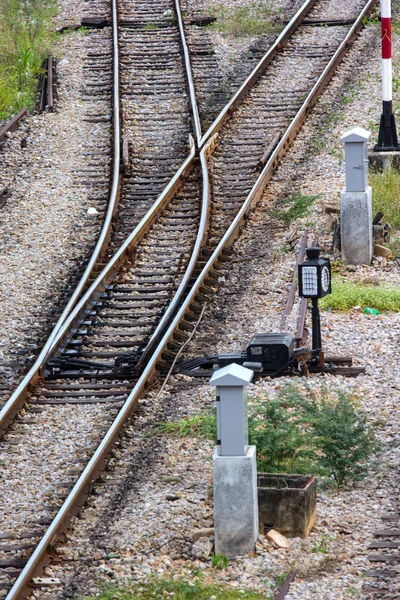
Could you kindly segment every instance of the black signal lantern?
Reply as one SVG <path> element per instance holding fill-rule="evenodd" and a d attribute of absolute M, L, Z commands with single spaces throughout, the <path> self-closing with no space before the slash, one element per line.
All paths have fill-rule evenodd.
<path fill-rule="evenodd" d="M 299 295 L 308 298 L 321 298 L 331 293 L 331 269 L 329 259 L 324 258 L 320 258 L 321 248 L 311 247 L 306 249 L 307 259 L 298 266 L 299 282 Z"/>
<path fill-rule="evenodd" d="M 331 269 L 329 259 L 320 258 L 321 248 L 311 247 L 306 250 L 307 259 L 298 266 L 299 284 L 299 296 L 312 299 L 312 348 L 314 356 L 319 355 L 321 361 L 322 355 L 321 331 L 320 322 L 320 316 L 318 304 L 318 299 L 323 297 L 331 293 Z"/>

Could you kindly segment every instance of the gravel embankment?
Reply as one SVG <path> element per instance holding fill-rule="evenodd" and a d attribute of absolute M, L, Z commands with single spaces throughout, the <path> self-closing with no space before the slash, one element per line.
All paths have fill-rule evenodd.
<path fill-rule="evenodd" d="M 186 438 L 148 437 L 158 422 L 175 421 L 214 403 L 214 391 L 207 382 L 199 383 L 179 375 L 172 380 L 161 398 L 152 393 L 142 402 L 132 427 L 128 430 L 109 476 L 109 484 L 97 488 L 99 496 L 93 498 L 83 516 L 68 533 L 68 542 L 59 550 L 68 562 L 47 569 L 47 574 L 60 578 L 61 584 L 55 594 L 58 599 L 97 592 L 99 581 L 125 582 L 129 577 L 145 578 L 152 572 L 171 574 L 196 567 L 203 570 L 205 578 L 276 594 L 276 577 L 296 567 L 298 573 L 287 600 L 349 600 L 362 596 L 363 571 L 369 569 L 367 547 L 375 530 L 382 528 L 381 515 L 398 511 L 398 473 L 400 438 L 398 403 L 400 384 L 397 366 L 397 348 L 400 331 L 399 314 L 366 315 L 356 309 L 345 313 L 324 311 L 322 315 L 323 339 L 327 353 L 353 355 L 355 365 L 366 365 L 366 374 L 355 379 L 316 376 L 295 382 L 302 389 L 306 384 L 315 389 L 325 383 L 330 390 L 338 389 L 355 395 L 373 423 L 384 448 L 377 465 L 373 465 L 366 479 L 338 492 L 325 490 L 318 493 L 317 524 L 309 539 L 293 539 L 289 550 L 279 550 L 260 536 L 255 555 L 231 561 L 225 570 L 212 570 L 209 560 L 195 559 L 191 554 L 190 534 L 193 529 L 212 526 L 211 475 L 212 443 Z M 339 140 L 343 132 L 355 125 L 369 127 L 369 121 L 378 122 L 380 114 L 380 89 L 379 30 L 375 25 L 363 32 L 297 139 L 291 151 L 280 167 L 258 207 L 249 220 L 235 248 L 235 258 L 218 296 L 206 310 L 199 332 L 187 355 L 210 354 L 242 348 L 256 331 L 275 331 L 279 322 L 296 254 L 296 243 L 305 227 L 313 224 L 322 246 L 329 245 L 331 236 L 323 209 L 324 201 L 336 201 L 344 183 L 343 153 Z M 307 216 L 286 229 L 270 219 L 268 212 L 274 202 L 298 190 L 305 194 L 317 194 L 319 198 Z M 400 273 L 395 262 L 374 261 L 372 265 L 343 270 L 344 277 L 354 280 L 373 279 L 399 286 Z M 287 379 L 264 380 L 252 386 L 250 394 L 274 396 Z M 346 3 L 335 2 L 336 10 L 342 16 Z M 393 599 L 399 591 L 399 582 L 393 579 Z"/>
<path fill-rule="evenodd" d="M 94 99 L 86 87 L 85 56 L 96 48 L 110 48 L 110 29 L 85 34 L 78 32 L 64 34 L 56 48 L 59 61 L 57 67 L 57 100 L 54 113 L 31 116 L 23 121 L 19 129 L 10 136 L 2 154 L 0 173 L 0 184 L 9 185 L 13 195 L 1 211 L 0 228 L 0 331 L 0 384 L 13 386 L 31 363 L 52 327 L 52 323 L 64 300 L 64 296 L 90 252 L 97 238 L 107 197 L 109 158 L 105 152 L 96 158 L 96 149 L 108 149 L 110 142 L 110 128 L 108 122 L 89 123 L 89 114 L 109 116 L 110 111 L 109 100 Z M 101 213 L 93 218 L 86 213 L 91 206 Z M 96 173 L 90 165 L 94 160 L 96 165 Z"/>

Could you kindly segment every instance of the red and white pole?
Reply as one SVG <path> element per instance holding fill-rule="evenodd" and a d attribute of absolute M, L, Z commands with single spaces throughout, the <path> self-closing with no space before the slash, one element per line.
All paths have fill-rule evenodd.
<path fill-rule="evenodd" d="M 392 109 L 392 45 L 391 22 L 391 0 L 381 0 L 381 21 L 382 43 L 382 91 L 383 109 L 381 117 L 378 141 L 375 150 L 387 151 L 397 149 L 398 143 L 395 121 Z"/>

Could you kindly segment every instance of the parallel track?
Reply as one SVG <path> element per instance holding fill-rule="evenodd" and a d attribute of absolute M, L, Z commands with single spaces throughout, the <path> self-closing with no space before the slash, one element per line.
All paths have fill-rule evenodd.
<path fill-rule="evenodd" d="M 203 184 L 203 196 L 201 217 L 199 211 L 198 175 L 190 169 L 195 160 L 195 149 L 153 206 L 96 279 L 46 347 L 39 364 L 32 371 L 37 383 L 39 373 L 49 376 L 30 396 L 32 404 L 53 399 L 55 403 L 88 398 L 89 402 L 124 402 L 110 428 L 85 467 L 7 596 L 9 600 L 27 595 L 31 576 L 46 562 L 48 546 L 67 525 L 70 516 L 79 510 L 92 482 L 101 474 L 107 457 L 139 398 L 156 371 L 168 367 L 169 360 L 192 331 L 203 304 L 212 295 L 245 215 L 260 196 L 266 184 L 303 122 L 308 111 L 328 82 L 351 41 L 361 27 L 363 18 L 375 3 L 370 0 L 353 25 L 337 36 L 328 33 L 326 42 L 309 56 L 304 56 L 303 30 L 296 33 L 286 53 L 298 52 L 306 66 L 316 59 L 307 86 L 293 87 L 290 101 L 275 114 L 259 99 L 272 88 L 275 101 L 280 103 L 277 86 L 273 85 L 274 72 L 285 59 L 285 52 L 266 70 L 279 49 L 290 37 L 313 6 L 318 7 L 317 0 L 307 0 L 271 50 L 201 140 L 197 126 L 203 176 L 207 173 L 206 158 L 215 143 L 214 133 L 222 129 L 224 122 L 237 110 L 220 137 L 213 162 L 214 178 L 214 199 L 210 232 L 207 247 L 203 248 L 201 261 L 196 261 L 205 240 L 210 189 L 205 177 Z M 127 379 L 115 371 L 114 362 L 118 355 L 142 351 L 152 336 L 152 350 L 137 377 Z M 0 414 L 0 428 L 5 431 L 26 399 L 31 383 L 26 378 Z M 181 230 L 193 252 L 182 257 L 170 244 L 179 237 Z M 169 309 L 166 300 L 178 287 L 185 295 L 174 298 L 174 309 Z M 190 279 L 196 262 L 197 275 L 185 292 L 183 283 Z M 248 136 L 248 126 L 242 126 L 242 118 L 255 130 Z M 234 143 L 239 151 L 229 156 Z M 182 267 L 183 263 L 190 264 L 189 273 Z M 274 126 L 277 130 L 271 139 L 270 131 Z M 187 179 L 178 192 L 183 175 Z M 159 320 L 167 312 L 171 318 Z M 143 281 L 151 282 L 148 291 Z M 228 196 L 233 186 L 234 196 Z M 163 305 L 156 303 L 161 297 Z"/>

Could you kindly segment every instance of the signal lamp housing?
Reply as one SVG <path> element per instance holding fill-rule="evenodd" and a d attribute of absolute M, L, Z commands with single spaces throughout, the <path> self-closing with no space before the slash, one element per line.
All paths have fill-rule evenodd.
<path fill-rule="evenodd" d="M 320 258 L 321 248 L 311 247 L 306 249 L 307 258 L 304 262 L 298 265 L 299 289 L 299 296 L 307 298 L 321 298 L 331 293 L 331 268 L 329 259 L 324 258 Z"/>

